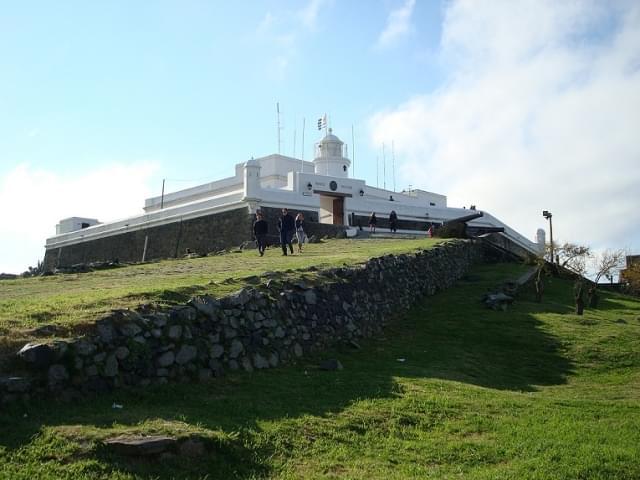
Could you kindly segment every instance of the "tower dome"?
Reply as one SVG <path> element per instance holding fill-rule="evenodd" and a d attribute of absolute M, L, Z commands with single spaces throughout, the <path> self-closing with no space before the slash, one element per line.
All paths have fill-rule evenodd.
<path fill-rule="evenodd" d="M 316 174 L 344 178 L 348 178 L 348 170 L 351 164 L 351 160 L 345 157 L 344 150 L 344 143 L 336 136 L 332 134 L 332 129 L 329 129 L 329 133 L 316 145 L 316 155 L 313 161 Z"/>

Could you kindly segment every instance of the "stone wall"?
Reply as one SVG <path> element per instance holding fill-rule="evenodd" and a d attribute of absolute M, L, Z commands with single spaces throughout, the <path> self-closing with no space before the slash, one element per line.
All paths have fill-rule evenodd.
<path fill-rule="evenodd" d="M 94 333 L 82 337 L 45 344 L 28 344 L 17 353 L 29 374 L 0 377 L 0 396 L 3 402 L 47 395 L 70 399 L 123 386 L 142 386 L 186 379 L 203 381 L 221 375 L 226 371 L 273 368 L 334 345 L 376 335 L 393 318 L 404 313 L 423 295 L 431 295 L 454 284 L 482 254 L 480 244 L 470 241 L 457 240 L 415 253 L 374 258 L 362 265 L 317 271 L 313 268 L 300 272 L 292 280 L 279 274 L 268 274 L 263 278 L 251 278 L 254 284 L 220 300 L 205 296 L 195 297 L 185 305 L 159 311 L 149 309 L 116 311 L 96 322 Z"/>
<path fill-rule="evenodd" d="M 44 264 L 46 270 L 52 270 L 57 267 L 85 263 L 118 260 L 122 262 L 141 262 L 146 238 L 148 237 L 146 260 L 165 258 L 174 258 L 182 255 L 188 250 L 203 254 L 231 247 L 236 247 L 251 238 L 253 217 L 249 213 L 247 207 L 234 210 L 147 228 L 146 229 L 123 233 L 59 248 L 46 250 Z"/>
<path fill-rule="evenodd" d="M 54 270 L 55 268 L 88 263 L 117 261 L 125 263 L 141 261 L 146 237 L 148 237 L 147 250 L 145 260 L 180 257 L 188 251 L 195 253 L 205 254 L 239 246 L 253 238 L 252 226 L 255 218 L 246 208 L 242 208 L 201 217 L 114 235 L 59 248 L 50 249 L 45 252 L 44 266 L 45 270 Z M 317 223 L 318 211 L 301 211 L 305 216 L 305 224 L 308 237 L 315 235 L 320 238 L 325 236 L 334 237 L 345 230 L 345 227 Z M 269 243 L 279 244 L 277 221 L 281 214 L 280 209 L 268 207 L 261 208 L 269 224 Z M 291 210 L 294 216 L 299 212 Z"/>

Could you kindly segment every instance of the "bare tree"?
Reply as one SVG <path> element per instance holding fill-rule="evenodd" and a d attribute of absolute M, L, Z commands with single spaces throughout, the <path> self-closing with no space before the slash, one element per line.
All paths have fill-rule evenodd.
<path fill-rule="evenodd" d="M 587 263 L 592 255 L 589 247 L 570 243 L 566 243 L 559 247 L 556 248 L 560 266 L 570 270 L 578 274 L 585 275 L 587 268 Z"/>
<path fill-rule="evenodd" d="M 608 249 L 600 253 L 593 255 L 591 259 L 591 266 L 595 276 L 594 275 L 593 285 L 589 288 L 588 295 L 588 299 L 589 307 L 597 308 L 599 297 L 598 299 L 597 286 L 601 278 L 612 275 L 615 271 L 619 270 L 624 266 L 625 254 L 624 250 L 610 250 Z"/>
<path fill-rule="evenodd" d="M 585 282 L 585 277 L 587 273 L 589 260 L 591 259 L 592 255 L 589 247 L 570 243 L 566 243 L 557 249 L 558 262 L 560 266 L 570 271 L 575 274 L 574 294 L 575 306 L 575 312 L 578 316 L 583 314 L 585 304 L 584 300 Z"/>
<path fill-rule="evenodd" d="M 594 281 L 597 284 L 601 278 L 610 275 L 624 267 L 625 261 L 625 254 L 624 250 L 607 250 L 593 256 L 593 264 L 595 274 Z"/>

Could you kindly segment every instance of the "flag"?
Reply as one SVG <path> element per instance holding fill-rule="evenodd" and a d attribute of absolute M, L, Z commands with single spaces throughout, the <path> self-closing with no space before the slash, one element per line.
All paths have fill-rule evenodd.
<path fill-rule="evenodd" d="M 317 122 L 317 126 L 318 130 L 322 130 L 321 129 L 326 127 L 327 123 L 327 120 L 326 113 L 323 117 L 319 118 Z"/>

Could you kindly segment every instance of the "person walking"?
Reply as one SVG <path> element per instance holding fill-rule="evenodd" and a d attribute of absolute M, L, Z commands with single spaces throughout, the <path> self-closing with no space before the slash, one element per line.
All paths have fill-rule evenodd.
<path fill-rule="evenodd" d="M 397 225 L 398 219 L 395 210 L 390 211 L 389 220 L 389 226 L 390 230 L 392 233 L 396 233 L 397 229 Z"/>
<path fill-rule="evenodd" d="M 369 218 L 369 225 L 370 233 L 375 233 L 377 222 L 377 218 L 375 212 L 372 212 Z"/>
<path fill-rule="evenodd" d="M 287 208 L 282 208 L 282 215 L 278 221 L 278 227 L 280 234 L 280 240 L 283 253 L 282 255 L 285 256 L 287 255 L 287 245 L 292 255 L 294 253 L 293 250 L 292 240 L 295 232 L 295 221 L 293 217 L 289 214 Z"/>
<path fill-rule="evenodd" d="M 298 252 L 301 254 L 306 235 L 304 229 L 304 216 L 301 212 L 296 215 L 295 222 L 296 235 L 298 243 Z"/>
<path fill-rule="evenodd" d="M 266 248 L 266 240 L 268 232 L 268 223 L 265 221 L 261 212 L 256 212 L 256 220 L 253 225 L 253 230 L 255 238 L 257 243 L 258 249 L 260 256 L 263 256 Z"/>

